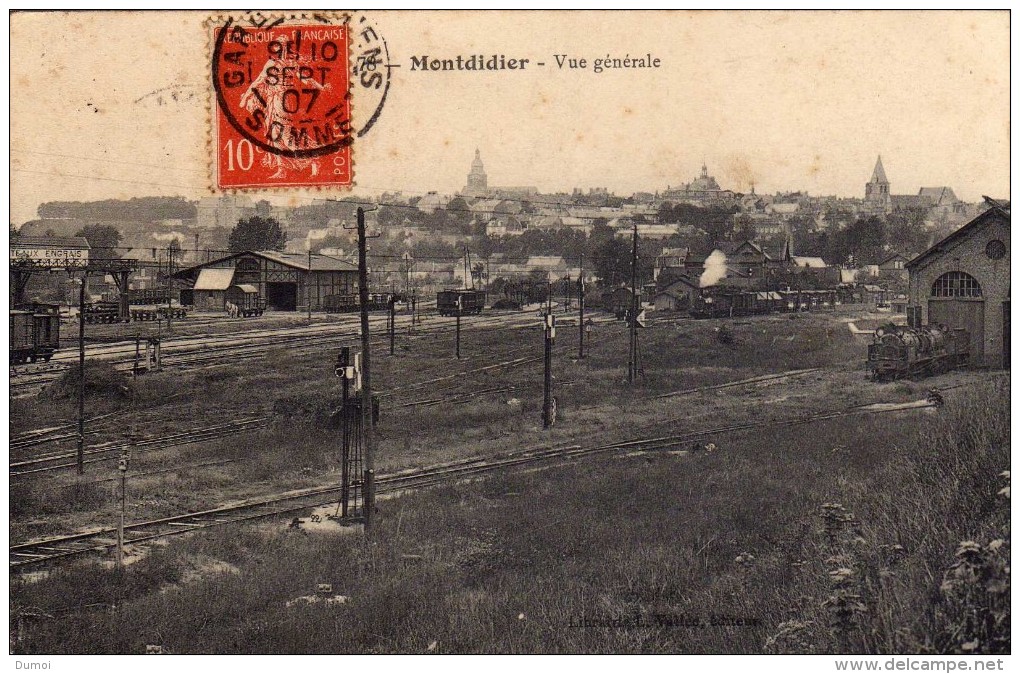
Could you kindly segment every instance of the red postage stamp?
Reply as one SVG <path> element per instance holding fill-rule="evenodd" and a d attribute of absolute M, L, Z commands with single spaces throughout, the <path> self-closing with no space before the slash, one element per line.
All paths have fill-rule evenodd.
<path fill-rule="evenodd" d="M 353 184 L 352 141 L 349 48 L 349 28 L 348 24 L 278 23 L 266 26 L 244 25 L 228 20 L 213 28 L 212 80 L 214 92 L 213 127 L 215 187 L 219 189 L 263 189 L 295 187 L 349 187 Z"/>

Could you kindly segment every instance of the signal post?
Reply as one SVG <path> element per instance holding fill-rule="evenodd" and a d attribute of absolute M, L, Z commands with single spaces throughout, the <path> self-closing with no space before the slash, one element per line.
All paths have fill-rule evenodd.
<path fill-rule="evenodd" d="M 555 318 L 551 313 L 544 316 L 544 391 L 543 414 L 543 428 L 548 429 L 554 424 L 556 412 L 555 407 L 555 401 L 552 395 L 552 349 L 556 335 Z"/>

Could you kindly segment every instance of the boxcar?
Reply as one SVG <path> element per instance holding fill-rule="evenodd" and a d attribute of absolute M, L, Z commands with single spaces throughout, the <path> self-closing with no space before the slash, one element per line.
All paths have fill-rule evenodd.
<path fill-rule="evenodd" d="M 9 360 L 11 364 L 34 362 L 41 359 L 48 362 L 59 347 L 60 322 L 59 309 L 56 305 L 37 304 L 10 311 L 10 337 Z"/>
<path fill-rule="evenodd" d="M 350 294 L 332 295 L 324 297 L 323 306 L 328 313 L 336 313 L 355 312 L 360 310 L 360 301 L 359 294 Z M 371 293 L 368 297 L 368 301 L 367 306 L 369 311 L 388 309 L 390 300 L 393 296 L 387 293 Z"/>
<path fill-rule="evenodd" d="M 437 292 L 437 308 L 441 316 L 451 316 L 473 314 L 480 314 L 484 307 L 487 294 L 483 291 L 467 289 L 449 289 Z"/>

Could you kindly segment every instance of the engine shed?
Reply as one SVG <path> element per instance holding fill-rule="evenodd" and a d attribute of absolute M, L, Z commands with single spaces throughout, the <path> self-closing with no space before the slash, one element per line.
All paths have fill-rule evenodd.
<path fill-rule="evenodd" d="M 1009 369 L 1010 255 L 1010 203 L 988 199 L 989 209 L 906 264 L 909 274 L 909 304 L 907 308 L 908 324 L 913 327 L 940 323 L 952 329 L 966 329 L 970 335 L 970 363 L 990 367 Z"/>
<path fill-rule="evenodd" d="M 340 258 L 317 254 L 286 253 L 277 251 L 248 251 L 229 255 L 178 271 L 174 275 L 182 290 L 182 299 L 190 295 L 191 303 L 199 310 L 224 310 L 229 289 L 241 286 L 252 286 L 265 301 L 268 308 L 279 311 L 307 311 L 310 302 L 312 311 L 325 309 L 326 297 L 356 293 L 358 286 L 358 266 Z"/>

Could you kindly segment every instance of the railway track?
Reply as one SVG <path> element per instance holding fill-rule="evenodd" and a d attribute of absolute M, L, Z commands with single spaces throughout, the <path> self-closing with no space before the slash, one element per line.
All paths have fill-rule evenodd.
<path fill-rule="evenodd" d="M 123 449 L 130 447 L 143 451 L 175 447 L 262 429 L 272 423 L 265 416 L 255 419 L 244 419 L 206 428 L 195 429 L 140 441 L 103 443 L 89 446 L 84 453 L 86 465 L 115 459 Z M 11 479 L 53 472 L 76 467 L 77 451 L 65 451 L 29 455 L 13 456 L 9 464 L 9 475 Z M 519 357 L 380 392 L 383 397 L 430 388 L 433 394 L 447 383 L 459 381 L 468 374 L 520 366 L 541 360 L 535 357 Z M 49 443 L 77 439 L 76 424 L 63 425 L 24 433 L 11 443 L 12 450 L 22 453 Z M 462 392 L 449 396 L 407 401 L 396 404 L 397 408 L 434 406 L 446 403 L 455 404 L 484 394 L 515 389 L 506 386 Z M 115 412 L 91 420 L 96 421 L 123 413 Z M 87 435 L 99 433 L 93 429 Z M 510 353 L 524 351 L 520 348 Z"/>
<path fill-rule="evenodd" d="M 908 403 L 877 408 L 857 407 L 836 411 L 822 411 L 795 418 L 744 423 L 680 433 L 587 446 L 570 444 L 521 450 L 488 457 L 478 457 L 383 475 L 376 479 L 379 494 L 389 494 L 484 476 L 511 469 L 538 469 L 581 458 L 623 451 L 630 453 L 685 448 L 694 440 L 714 435 L 780 425 L 793 426 L 856 415 L 888 413 L 934 407 L 930 404 Z M 339 487 L 331 486 L 297 490 L 272 496 L 253 498 L 202 511 L 133 523 L 125 525 L 125 544 L 134 545 L 220 526 L 277 517 L 333 503 L 339 492 Z M 93 530 L 23 542 L 10 545 L 10 566 L 12 570 L 73 557 L 105 552 L 115 545 L 116 528 L 102 527 Z"/>
<path fill-rule="evenodd" d="M 86 447 L 83 453 L 85 465 L 116 460 L 124 450 L 129 449 L 133 452 L 143 452 L 178 447 L 246 432 L 251 432 L 267 427 L 270 421 L 264 417 L 253 417 L 240 419 L 217 425 L 156 437 L 117 443 L 107 443 Z M 9 462 L 9 478 L 16 478 L 67 469 L 76 467 L 77 451 L 47 453 Z"/>
<path fill-rule="evenodd" d="M 213 338 L 197 336 L 184 337 L 163 343 L 161 364 L 165 367 L 209 366 L 237 360 L 265 356 L 267 349 L 284 347 L 297 352 L 318 347 L 326 343 L 356 339 L 360 333 L 358 326 L 345 326 L 338 324 L 313 326 L 313 334 L 287 334 L 284 330 L 266 331 L 241 337 L 235 335 Z M 53 363 L 47 369 L 14 372 L 9 384 L 16 397 L 34 394 L 38 389 L 57 380 L 72 364 Z M 473 317 L 463 329 L 465 332 L 524 329 L 532 327 L 534 317 L 515 314 Z M 90 357 L 112 362 L 114 369 L 129 373 L 135 365 L 135 347 L 133 343 L 122 342 L 105 348 Z M 401 334 L 401 340 L 412 339 L 417 340 L 455 331 L 451 319 L 439 319 L 432 317 L 433 325 L 417 327 L 411 335 Z M 389 340 L 378 324 L 373 346 L 386 346 Z M 377 324 L 385 321 L 385 317 L 372 317 Z M 505 324 L 508 319 L 515 319 L 511 325 Z M 337 327 L 348 329 L 337 332 Z"/>

